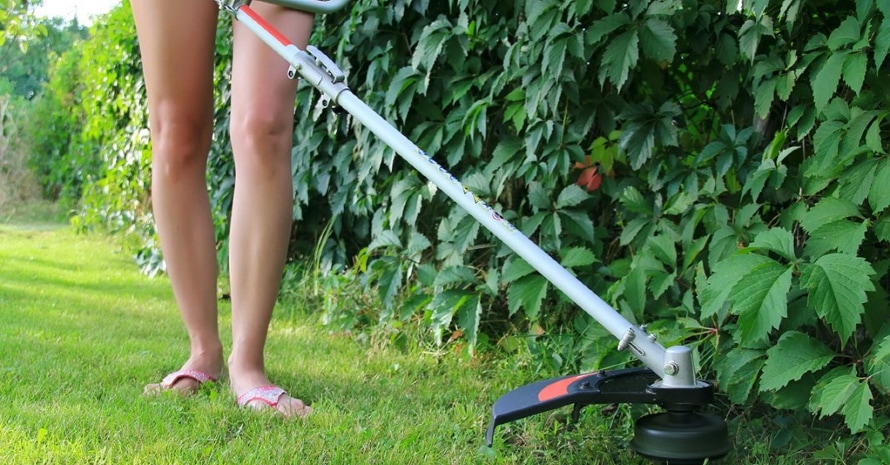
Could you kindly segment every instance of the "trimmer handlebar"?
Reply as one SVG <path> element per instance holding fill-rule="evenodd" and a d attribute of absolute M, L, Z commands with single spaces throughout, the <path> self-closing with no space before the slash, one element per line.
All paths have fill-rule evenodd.
<path fill-rule="evenodd" d="M 343 8 L 351 0 L 258 0 L 266 3 L 270 3 L 280 5 L 287 8 L 305 11 L 320 14 L 325 14 L 334 12 Z"/>

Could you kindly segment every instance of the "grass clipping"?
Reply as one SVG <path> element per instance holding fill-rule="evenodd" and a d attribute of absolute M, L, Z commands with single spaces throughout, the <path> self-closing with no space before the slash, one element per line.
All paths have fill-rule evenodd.
<path fill-rule="evenodd" d="M 15 211 L 17 205 L 21 205 L 39 197 L 39 190 L 33 174 L 27 167 L 28 152 L 20 136 L 20 128 L 17 122 L 17 116 L 9 96 L 0 95 L 0 218 L 12 215 Z"/>

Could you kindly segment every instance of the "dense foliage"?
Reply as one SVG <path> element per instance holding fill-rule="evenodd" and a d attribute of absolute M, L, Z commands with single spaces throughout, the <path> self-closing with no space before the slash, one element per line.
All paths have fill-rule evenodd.
<path fill-rule="evenodd" d="M 888 460 L 886 396 L 890 388 L 890 330 L 887 297 L 890 263 L 890 160 L 886 154 L 890 36 L 890 3 L 886 0 L 833 1 L 825 0 L 662 1 L 560 0 L 358 0 L 345 11 L 319 19 L 315 42 L 346 69 L 352 89 L 632 321 L 648 324 L 665 345 L 684 343 L 695 348 L 703 375 L 714 377 L 730 402 L 837 417 L 872 444 L 870 460 Z M 294 159 L 294 254 L 313 252 L 318 267 L 329 275 L 328 300 L 338 299 L 336 287 L 352 276 L 376 290 L 386 310 L 379 314 L 344 305 L 326 305 L 326 321 L 348 327 L 371 319 L 384 326 L 419 318 L 437 335 L 479 346 L 497 341 L 503 348 L 530 347 L 542 369 L 564 372 L 623 364 L 629 356 L 614 351 L 616 341 L 519 259 L 349 117 L 316 110 L 317 94 L 304 84 L 296 101 Z M 85 193 L 81 222 L 137 230 L 144 239 L 143 266 L 156 270 L 161 264 L 152 243 L 148 206 L 148 150 L 137 51 L 126 11 L 119 10 L 96 27 L 79 53 L 90 54 L 90 74 L 83 75 L 84 137 L 103 146 L 101 164 Z M 223 258 L 233 172 L 227 137 L 227 24 L 220 31 L 217 127 L 209 172 Z"/>

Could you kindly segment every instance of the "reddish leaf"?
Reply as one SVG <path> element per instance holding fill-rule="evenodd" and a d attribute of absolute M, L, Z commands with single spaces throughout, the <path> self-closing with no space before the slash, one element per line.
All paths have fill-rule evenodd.
<path fill-rule="evenodd" d="M 581 173 L 576 183 L 578 186 L 585 188 L 589 193 L 599 189 L 602 181 L 602 174 L 598 173 L 598 165 L 584 169 Z"/>

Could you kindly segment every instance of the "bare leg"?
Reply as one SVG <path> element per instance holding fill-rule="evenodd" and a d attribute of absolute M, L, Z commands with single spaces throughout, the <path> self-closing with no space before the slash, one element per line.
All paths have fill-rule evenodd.
<path fill-rule="evenodd" d="M 233 348 L 228 362 L 231 384 L 237 396 L 254 388 L 271 384 L 265 373 L 264 362 L 264 346 L 285 263 L 292 218 L 293 187 L 291 174 L 292 120 L 296 83 L 287 78 L 287 64 L 241 24 L 234 25 L 234 57 L 232 81 L 232 103 L 231 134 L 236 167 L 236 180 L 230 240 L 230 269 L 231 279 Z M 288 10 L 278 6 L 254 2 L 252 8 L 301 47 L 305 47 L 311 30 L 313 18 L 310 14 Z M 310 410 L 303 402 L 288 396 L 281 400 L 277 408 L 284 416 L 303 416 Z"/>
<path fill-rule="evenodd" d="M 216 290 L 217 267 L 214 235 L 206 184 L 206 162 L 212 131 L 213 98 L 212 93 L 213 58 L 218 9 L 211 0 L 131 0 L 142 56 L 150 113 L 150 125 L 153 150 L 152 171 L 152 201 L 156 224 L 175 297 L 190 339 L 190 357 L 182 368 L 202 371 L 212 376 L 218 376 L 222 368 L 222 351 L 217 324 Z M 197 386 L 193 379 L 181 379 L 172 388 L 184 392 L 193 391 Z M 158 385 L 148 385 L 146 390 L 156 390 Z"/>

